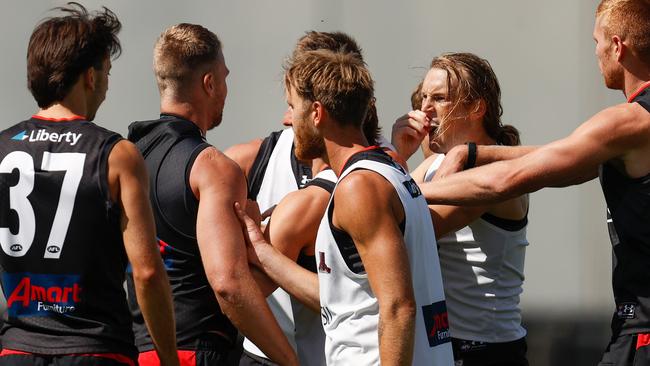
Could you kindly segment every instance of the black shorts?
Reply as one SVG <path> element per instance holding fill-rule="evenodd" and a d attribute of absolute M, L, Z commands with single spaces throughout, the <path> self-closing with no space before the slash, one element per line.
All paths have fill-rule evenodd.
<path fill-rule="evenodd" d="M 33 354 L 19 351 L 4 349 L 0 354 L 0 366 L 133 366 L 137 365 L 136 361 L 127 356 L 120 354 L 111 354 L 107 353 L 89 354 L 52 355 Z"/>
<path fill-rule="evenodd" d="M 610 341 L 602 358 L 598 366 L 641 366 L 650 365 L 650 333 L 640 333 L 638 334 L 622 335 L 616 336 Z"/>
<path fill-rule="evenodd" d="M 180 364 L 180 366 L 234 366 L 228 360 L 227 354 L 222 351 L 196 350 L 179 350 L 178 353 Z M 140 352 L 139 361 L 139 366 L 160 366 L 160 361 L 155 351 Z"/>
<path fill-rule="evenodd" d="M 515 341 L 500 343 L 491 343 L 465 340 L 456 338 L 452 338 L 452 346 L 456 365 L 469 366 L 529 366 L 526 356 L 527 348 L 525 337 Z"/>
<path fill-rule="evenodd" d="M 244 350 L 239 363 L 239 366 L 278 366 L 277 364 L 269 360 L 255 355 L 248 352 Z"/>

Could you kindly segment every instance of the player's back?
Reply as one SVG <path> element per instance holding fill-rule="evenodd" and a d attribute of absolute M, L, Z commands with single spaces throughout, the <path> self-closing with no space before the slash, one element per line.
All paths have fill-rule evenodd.
<path fill-rule="evenodd" d="M 108 156 L 113 146 L 121 139 L 119 135 L 78 117 L 62 120 L 44 120 L 35 116 L 0 133 L 0 230 L 2 286 L 7 300 L 7 308 L 1 333 L 5 348 L 43 354 L 56 354 L 98 352 L 116 352 L 135 355 L 130 317 L 122 285 L 127 261 L 121 233 L 119 206 L 111 201 L 108 183 Z"/>

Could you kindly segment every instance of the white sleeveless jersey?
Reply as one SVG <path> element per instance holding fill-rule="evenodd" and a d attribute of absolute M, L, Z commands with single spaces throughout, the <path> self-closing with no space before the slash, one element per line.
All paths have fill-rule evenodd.
<path fill-rule="evenodd" d="M 388 163 L 364 159 L 354 163 L 342 173 L 340 180 L 355 169 L 366 169 L 374 171 L 381 175 L 393 185 L 404 207 L 405 219 L 404 239 L 408 255 L 417 308 L 415 323 L 415 341 L 413 365 L 453 365 L 453 357 L 448 328 L 445 302 L 434 234 L 427 205 L 413 179 L 390 159 Z M 380 365 L 378 337 L 379 306 L 365 272 L 355 273 L 346 263 L 332 231 L 329 212 L 332 201 L 331 199 L 327 211 L 320 225 L 316 245 L 316 256 L 319 279 L 321 310 L 326 337 L 325 353 L 328 365 Z"/>
<path fill-rule="evenodd" d="M 320 314 L 316 313 L 291 296 L 291 301 L 295 325 L 295 340 L 297 347 L 298 357 L 302 366 L 314 366 L 318 365 L 322 366 L 326 365 L 325 360 L 325 335 L 322 324 Z M 332 169 L 327 169 L 320 172 L 312 178 L 312 182 L 322 180 L 336 184 L 337 178 Z"/>
<path fill-rule="evenodd" d="M 267 297 L 267 302 L 280 327 L 299 357 L 300 364 L 308 366 L 321 366 L 325 364 L 324 355 L 324 335 L 320 321 L 320 316 L 294 299 L 282 288 L 278 288 L 272 294 Z M 266 165 L 266 169 L 256 200 L 262 213 L 278 203 L 289 193 L 295 191 L 299 188 L 292 167 L 291 158 L 294 135 L 293 129 L 289 128 L 282 131 Z M 246 338 L 243 345 L 245 350 L 260 357 L 269 358 L 252 342 Z M 304 176 L 302 184 L 308 182 Z"/>
<path fill-rule="evenodd" d="M 465 227 L 438 240 L 440 260 L 444 282 L 446 299 L 448 305 L 450 328 L 452 337 L 461 339 L 494 343 L 514 341 L 525 336 L 527 331 L 521 326 L 521 314 L 518 305 L 524 279 L 524 263 L 526 246 L 529 244 L 526 237 L 526 227 L 513 231 L 504 230 L 480 217 Z M 444 158 L 444 155 L 439 155 L 425 173 L 425 181 L 430 181 Z"/>
<path fill-rule="evenodd" d="M 256 200 L 262 212 L 275 205 L 289 193 L 299 189 L 292 169 L 290 155 L 291 157 L 294 137 L 293 129 L 290 128 L 283 130 L 274 148 L 267 165 L 263 180 L 258 193 Z"/>

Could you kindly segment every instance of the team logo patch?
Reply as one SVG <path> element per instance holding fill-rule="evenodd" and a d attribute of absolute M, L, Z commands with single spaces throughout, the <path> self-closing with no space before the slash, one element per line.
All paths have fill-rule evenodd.
<path fill-rule="evenodd" d="M 28 140 L 28 142 L 35 142 L 46 141 L 58 143 L 64 142 L 70 144 L 70 146 L 73 146 L 79 141 L 83 134 L 79 133 L 69 132 L 64 133 L 48 132 L 43 129 L 29 131 L 25 130 L 17 134 L 11 138 L 11 140 L 20 141 Z"/>
<path fill-rule="evenodd" d="M 411 180 L 407 181 L 404 181 L 403 184 L 406 188 L 412 197 L 413 198 L 415 198 L 422 195 L 421 191 L 419 187 L 412 178 Z"/>
<path fill-rule="evenodd" d="M 628 303 L 621 303 L 617 305 L 617 317 L 620 319 L 632 319 L 636 317 L 635 315 L 636 303 L 626 302 Z"/>
<path fill-rule="evenodd" d="M 325 253 L 323 252 L 319 252 L 319 261 L 318 270 L 320 273 L 324 273 L 328 274 L 331 273 L 331 268 L 327 266 L 327 265 L 325 262 Z"/>
<path fill-rule="evenodd" d="M 80 275 L 63 275 L 20 273 L 4 273 L 2 277 L 3 287 L 6 293 L 8 313 L 9 317 L 36 316 L 48 316 L 54 313 L 65 314 L 74 312 L 79 302 L 82 289 L 80 285 Z"/>
<path fill-rule="evenodd" d="M 444 343 L 451 342 L 448 320 L 448 315 L 445 300 L 430 304 L 422 307 L 422 310 L 425 323 L 425 327 L 430 347 L 434 347 Z"/>

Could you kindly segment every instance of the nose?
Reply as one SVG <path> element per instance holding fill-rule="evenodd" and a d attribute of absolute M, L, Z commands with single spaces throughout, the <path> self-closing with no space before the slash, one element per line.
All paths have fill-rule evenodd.
<path fill-rule="evenodd" d="M 426 97 L 422 99 L 421 109 L 420 110 L 426 114 L 428 118 L 432 118 L 436 116 L 434 105 L 431 99 L 431 98 Z"/>
<path fill-rule="evenodd" d="M 285 112 L 283 116 L 282 123 L 285 126 L 292 126 L 292 112 L 290 106 Z"/>

